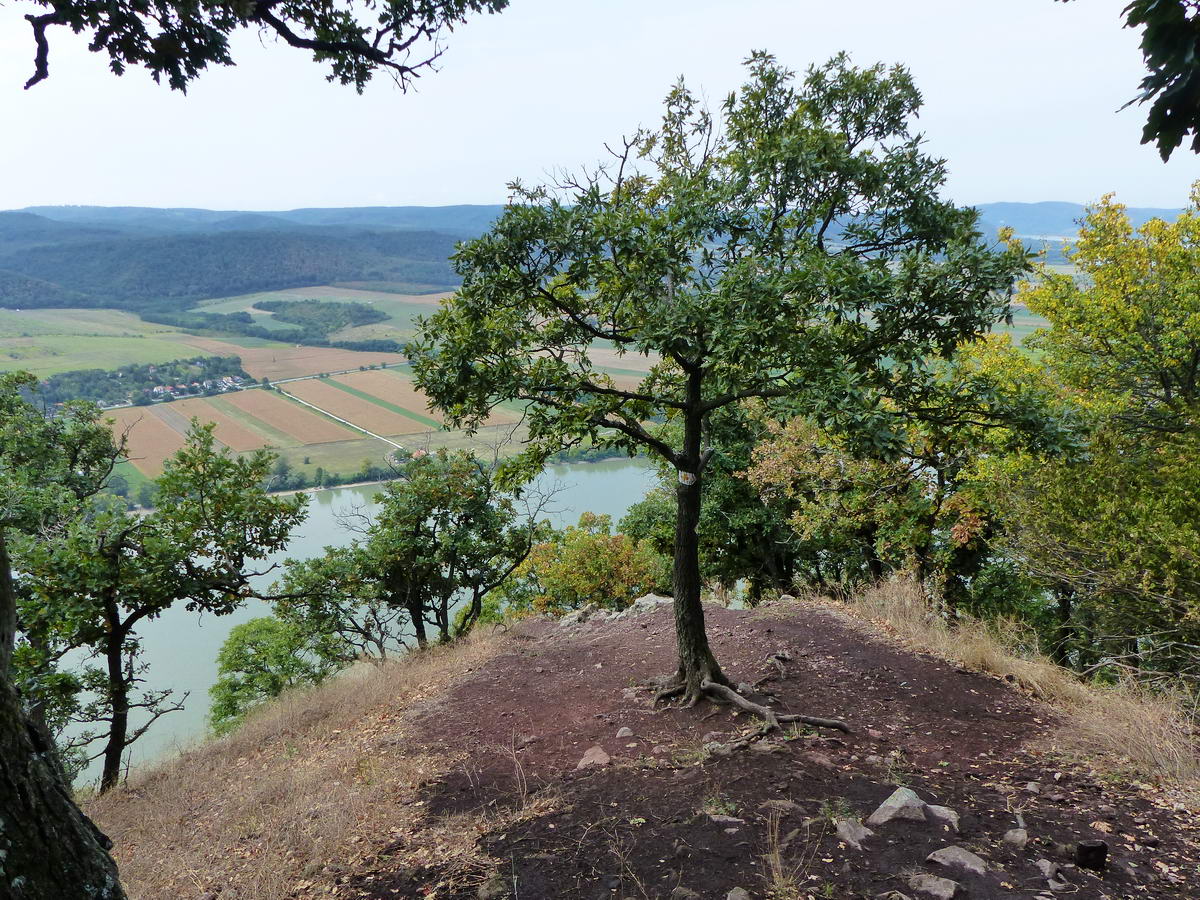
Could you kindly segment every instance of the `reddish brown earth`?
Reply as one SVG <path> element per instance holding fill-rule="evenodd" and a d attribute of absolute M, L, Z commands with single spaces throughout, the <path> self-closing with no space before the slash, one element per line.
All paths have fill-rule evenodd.
<path fill-rule="evenodd" d="M 1100 775 L 1042 749 L 1058 725 L 1051 710 L 1007 683 L 898 648 L 835 611 L 819 606 L 786 606 L 755 613 L 709 608 L 709 631 L 716 652 L 730 678 L 760 684 L 777 710 L 845 718 L 855 733 L 789 733 L 725 756 L 705 753 L 705 741 L 729 741 L 754 726 L 749 717 L 716 707 L 654 709 L 638 682 L 673 667 L 674 640 L 669 608 L 617 621 L 563 628 L 543 620 L 520 625 L 510 646 L 436 701 L 414 711 L 416 740 L 434 754 L 469 755 L 471 760 L 421 788 L 426 821 L 445 823 L 457 815 L 538 803 L 539 813 L 501 831 L 481 831 L 476 843 L 497 874 L 448 884 L 438 869 L 401 868 L 384 854 L 339 885 L 339 897 L 667 898 L 681 885 L 703 898 L 720 898 L 740 886 L 753 898 L 919 898 L 906 884 L 912 873 L 925 872 L 957 879 L 969 898 L 1200 898 L 1196 820 L 1155 789 Z M 833 815 L 866 818 L 899 784 L 962 815 L 959 835 L 933 824 L 900 822 L 884 825 L 858 851 L 839 841 L 831 821 Z M 924 859 L 933 851 L 956 843 L 985 858 L 989 871 L 981 877 L 943 870 Z M 1106 839 L 1112 863 L 1102 875 L 1075 868 L 1055 845 Z M 798 891 L 769 893 L 763 857 L 772 846 L 772 817 Z M 1064 864 L 1068 887 L 1053 894 L 1034 863 L 1042 857 Z M 1031 841 L 1022 851 L 1001 843 L 1003 833 L 1016 826 L 1015 811 L 1023 814 Z M 612 757 L 606 766 L 576 769 L 586 749 L 599 745 Z M 781 678 L 766 657 L 780 650 L 792 656 Z M 773 816 L 764 803 L 783 799 L 796 806 Z M 715 822 L 710 812 L 733 816 L 742 822 Z M 1027 782 L 1041 783 L 1039 796 L 1025 792 Z M 633 738 L 615 738 L 621 727 L 632 728 Z"/>

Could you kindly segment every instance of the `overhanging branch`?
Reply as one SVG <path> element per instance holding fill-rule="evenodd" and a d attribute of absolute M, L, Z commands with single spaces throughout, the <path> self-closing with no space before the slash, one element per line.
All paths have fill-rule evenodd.
<path fill-rule="evenodd" d="M 36 47 L 35 60 L 35 70 L 33 75 L 23 86 L 27 90 L 49 77 L 48 60 L 49 49 L 45 31 L 50 25 L 65 24 L 65 17 L 58 11 L 37 16 L 26 14 L 25 19 L 30 22 L 33 30 Z"/>

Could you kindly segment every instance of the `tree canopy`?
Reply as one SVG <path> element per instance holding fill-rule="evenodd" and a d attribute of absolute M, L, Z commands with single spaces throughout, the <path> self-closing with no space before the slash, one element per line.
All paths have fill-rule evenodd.
<path fill-rule="evenodd" d="M 713 451 L 708 432 L 728 408 L 753 397 L 770 400 L 856 434 L 860 442 L 881 448 L 897 443 L 898 431 L 881 398 L 916 407 L 934 358 L 950 354 L 960 340 L 985 330 L 1003 312 L 1014 277 L 1025 266 L 1023 250 L 989 245 L 975 230 L 976 214 L 940 198 L 946 165 L 926 155 L 912 126 L 921 96 L 903 67 L 856 67 L 842 54 L 799 80 L 765 52 L 748 59 L 749 81 L 722 103 L 719 122 L 682 82 L 669 93 L 661 126 L 623 141 L 609 166 L 538 189 L 512 184 L 513 200 L 489 233 L 464 245 L 454 259 L 464 286 L 430 319 L 409 349 L 419 385 L 456 425 L 477 426 L 495 404 L 511 399 L 526 403 L 531 465 L 575 441 L 654 452 L 675 470 L 677 507 L 674 577 L 680 667 L 666 690 L 694 699 L 727 681 L 709 650 L 703 623 L 696 539 L 702 477 Z M 621 372 L 629 355 L 650 366 L 644 379 Z M 674 438 L 653 424 L 663 419 L 675 427 Z"/>
<path fill-rule="evenodd" d="M 1142 665 L 1179 666 L 1180 654 L 1160 650 L 1163 645 L 1200 640 L 1200 393 L 1200 185 L 1193 190 L 1191 204 L 1175 222 L 1155 220 L 1133 230 L 1122 206 L 1109 195 L 1089 211 L 1069 258 L 1080 271 L 1076 278 L 1045 270 L 1019 296 L 1050 325 L 1030 338 L 1051 379 L 1087 424 L 1087 454 L 1046 463 L 1021 454 L 996 463 L 989 475 L 1007 523 L 1003 539 L 1014 558 L 1059 597 L 1064 627 L 1071 631 L 1070 650 L 1085 665 L 1105 650 L 1118 656 L 1136 651 Z"/>
<path fill-rule="evenodd" d="M 182 91 L 210 65 L 234 65 L 228 38 L 243 28 L 274 36 L 290 46 L 311 51 L 314 61 L 330 66 L 328 79 L 362 89 L 377 71 L 389 73 L 402 88 L 433 66 L 444 50 L 439 39 L 473 14 L 504 10 L 509 0 L 384 0 L 378 3 L 353 1 L 342 4 L 321 0 L 190 3 L 162 0 L 153 4 L 91 0 L 31 0 L 42 12 L 25 15 L 33 30 L 34 72 L 24 86 L 28 89 L 49 77 L 49 30 L 61 25 L 88 36 L 90 51 L 107 53 L 113 73 L 121 75 L 131 66 L 145 68 L 157 82 L 165 78 L 170 87 Z"/>
<path fill-rule="evenodd" d="M 271 498 L 266 491 L 273 456 L 266 450 L 240 457 L 216 448 L 211 425 L 193 427 L 183 448 L 169 461 L 157 484 L 158 508 L 144 515 L 128 513 L 121 503 L 97 503 L 14 545 L 14 555 L 29 585 L 20 605 L 21 628 L 43 647 L 85 648 L 102 661 L 97 720 L 104 722 L 101 791 L 115 786 L 126 750 L 160 715 L 176 707 L 167 702 L 171 691 L 155 690 L 137 694 L 141 678 L 139 623 L 158 617 L 176 604 L 219 615 L 234 611 L 251 592 L 249 564 L 285 547 L 292 528 L 305 518 L 305 497 Z M 144 710 L 147 720 L 138 724 L 130 715 L 136 709 Z"/>
<path fill-rule="evenodd" d="M 382 657 L 412 637 L 421 649 L 428 645 L 427 626 L 436 627 L 440 641 L 449 641 L 453 635 L 455 605 L 463 604 L 458 631 L 469 630 L 482 612 L 484 599 L 511 575 L 546 531 L 538 519 L 540 503 L 497 485 L 493 465 L 469 453 L 440 451 L 408 459 L 379 496 L 379 512 L 352 526 L 361 534 L 349 547 L 327 547 L 323 556 L 303 561 L 290 561 L 280 589 L 287 597 L 276 605 L 277 615 L 311 633 L 336 632 L 351 646 L 370 656 Z"/>
<path fill-rule="evenodd" d="M 1194 0 L 1131 0 L 1123 11 L 1127 28 L 1142 28 L 1141 50 L 1148 72 L 1139 85 L 1139 93 L 1124 106 L 1150 103 L 1141 143 L 1155 143 L 1164 162 L 1192 133 L 1191 150 L 1200 154 L 1200 17 L 1200 8 Z"/>
<path fill-rule="evenodd" d="M 10 888 L 20 878 L 25 896 L 38 900 L 83 894 L 102 900 L 120 900 L 125 896 L 118 883 L 116 866 L 106 851 L 112 845 L 76 807 L 50 738 L 14 687 L 11 668 L 17 626 L 16 593 L 7 549 L 10 536 L 36 534 L 43 524 L 70 514 L 103 486 L 119 453 L 110 431 L 97 421 L 96 409 L 88 404 L 70 404 L 59 417 L 48 419 L 21 395 L 36 382 L 31 375 L 0 375 L 0 760 L 0 799 L 5 821 L 0 833 L 0 854 L 4 860 L 0 886 Z"/>

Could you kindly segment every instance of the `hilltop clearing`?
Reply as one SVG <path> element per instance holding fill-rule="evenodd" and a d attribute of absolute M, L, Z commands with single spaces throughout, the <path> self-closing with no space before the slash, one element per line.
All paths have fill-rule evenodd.
<path fill-rule="evenodd" d="M 785 732 L 746 742 L 759 723 L 720 707 L 654 709 L 638 681 L 673 664 L 674 642 L 670 609 L 651 600 L 620 616 L 528 621 L 512 629 L 337 680 L 319 691 L 286 697 L 227 739 L 208 744 L 92 804 L 89 811 L 110 837 L 132 896 L 212 898 L 405 897 L 472 898 L 926 898 L 954 882 L 961 898 L 1182 897 L 1197 882 L 1200 830 L 1184 794 L 1084 762 L 1073 753 L 1078 722 L 1007 681 L 908 650 L 837 607 L 784 602 L 754 612 L 708 607 L 711 638 L 730 675 L 755 685 L 757 697 L 772 706 L 846 718 L 855 734 Z M 1075 847 L 1082 841 L 1106 841 L 1109 865 L 1100 873 L 1074 865 Z M 919 797 L 889 823 L 869 819 L 901 785 Z M 950 864 L 927 860 L 932 853 L 952 847 Z"/>

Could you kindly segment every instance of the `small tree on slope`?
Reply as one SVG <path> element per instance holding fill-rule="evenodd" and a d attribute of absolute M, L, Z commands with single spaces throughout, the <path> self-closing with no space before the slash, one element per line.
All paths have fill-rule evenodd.
<path fill-rule="evenodd" d="M 658 696 L 683 696 L 690 705 L 706 694 L 746 705 L 732 690 L 707 642 L 701 598 L 697 533 L 704 471 L 712 452 L 705 437 L 724 411 L 748 398 L 766 398 L 885 445 L 890 441 L 881 397 L 913 400 L 931 362 L 997 319 L 1024 256 L 1015 248 L 992 250 L 974 232 L 976 214 L 939 199 L 945 164 L 922 153 L 920 137 L 909 130 L 921 98 L 904 68 L 854 68 L 843 55 L 809 72 L 800 84 L 768 54 L 756 53 L 748 60 L 749 81 L 723 103 L 720 126 L 681 82 L 668 95 L 661 127 L 626 140 L 610 166 L 552 187 L 511 186 L 515 199 L 487 234 L 462 246 L 454 260 L 464 285 L 429 321 L 409 348 L 419 385 L 456 425 L 475 426 L 500 401 L 527 403 L 528 466 L 577 441 L 657 453 L 677 471 L 673 582 L 679 665 Z M 630 378 L 628 356 L 651 368 L 645 378 Z M 649 423 L 664 419 L 678 424 L 672 440 Z"/>

